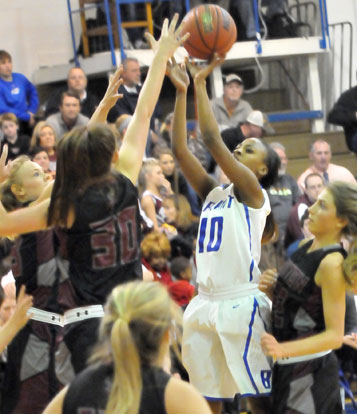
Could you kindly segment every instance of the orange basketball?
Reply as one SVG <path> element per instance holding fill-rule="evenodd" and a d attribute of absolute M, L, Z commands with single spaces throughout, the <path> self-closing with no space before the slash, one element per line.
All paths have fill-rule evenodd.
<path fill-rule="evenodd" d="M 232 17 L 225 9 L 213 4 L 204 4 L 196 7 L 190 10 L 183 19 L 183 29 L 182 34 L 189 32 L 190 36 L 183 45 L 190 56 L 201 59 L 210 59 L 216 51 L 220 55 L 226 54 L 230 49 L 237 38 L 237 31 L 235 23 Z"/>

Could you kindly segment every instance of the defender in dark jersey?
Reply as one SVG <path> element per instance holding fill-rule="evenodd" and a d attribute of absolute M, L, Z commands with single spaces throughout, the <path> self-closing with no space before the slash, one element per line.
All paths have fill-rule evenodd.
<path fill-rule="evenodd" d="M 356 263 L 356 252 L 352 252 L 345 260 L 346 253 L 341 245 L 341 236 L 347 235 L 355 239 L 357 235 L 357 185 L 335 181 L 323 191 L 314 205 L 309 208 L 309 229 L 314 236 L 313 240 L 309 241 L 298 249 L 280 270 L 276 281 L 274 271 L 266 271 L 261 277 L 260 288 L 273 299 L 272 321 L 273 335 L 265 334 L 262 338 L 262 346 L 265 353 L 277 359 L 273 373 L 272 390 L 273 412 L 277 414 L 289 412 L 323 414 L 341 414 L 342 410 L 338 381 L 338 369 L 337 360 L 332 350 L 340 347 L 343 339 L 346 283 L 353 283 L 350 263 Z"/>
<path fill-rule="evenodd" d="M 70 279 L 73 283 L 77 297 L 77 306 L 85 306 L 82 320 L 81 312 L 77 312 L 79 321 L 66 325 L 65 342 L 72 354 L 71 361 L 77 373 L 84 368 L 89 348 L 95 343 L 98 321 L 95 317 L 87 318 L 92 309 L 87 306 L 102 305 L 113 286 L 129 279 L 135 279 L 141 276 L 141 269 L 139 253 L 139 215 L 135 187 L 144 154 L 151 117 L 158 99 L 165 73 L 167 62 L 173 55 L 175 51 L 187 38 L 188 34 L 181 37 L 181 26 L 176 30 L 177 14 L 169 25 L 165 19 L 160 39 L 156 42 L 150 34 L 146 35 L 154 50 L 154 56 L 138 100 L 135 112 L 127 129 L 123 143 L 118 153 L 115 138 L 111 129 L 103 124 L 106 120 L 108 112 L 118 99 L 118 89 L 121 84 L 122 67 L 111 77 L 107 91 L 92 118 L 89 126 L 76 128 L 62 138 L 57 147 L 57 163 L 56 178 L 51 197 L 39 205 L 7 214 L 0 208 L 0 234 L 24 233 L 46 229 L 50 226 L 57 226 L 64 229 L 66 239 L 63 250 L 68 261 Z"/>
<path fill-rule="evenodd" d="M 56 339 L 60 328 L 32 320 L 21 331 L 14 339 L 8 348 L 3 390 L 1 413 L 22 413 L 35 414 L 43 410 L 52 397 L 58 392 L 60 385 L 56 377 L 54 364 L 56 344 Z M 66 291 L 64 298 L 68 308 L 73 307 L 75 302 L 71 300 L 72 296 L 68 292 L 68 273 L 63 275 L 57 265 L 57 246 L 54 229 L 44 231 L 29 233 L 16 238 L 11 252 L 12 262 L 12 270 L 16 283 L 18 293 L 21 285 L 25 285 L 27 293 L 33 295 L 33 306 L 38 309 L 56 312 L 60 312 L 66 309 L 59 306 L 58 293 Z M 45 175 L 41 167 L 25 156 L 21 156 L 14 161 L 10 170 L 10 174 L 2 189 L 2 201 L 9 211 L 36 201 L 46 187 Z"/>
<path fill-rule="evenodd" d="M 170 341 L 176 342 L 178 332 L 172 331 L 173 327 L 177 328 L 181 325 L 182 311 L 171 299 L 166 288 L 157 282 L 130 282 L 116 287 L 111 293 L 106 306 L 106 313 L 102 321 L 100 332 L 100 340 L 92 359 L 92 365 L 78 375 L 71 385 L 59 393 L 46 409 L 44 414 L 58 414 L 101 413 L 108 412 L 112 413 L 123 412 L 143 414 L 153 414 L 194 413 L 207 414 L 211 412 L 204 398 L 188 383 L 172 377 L 162 369 L 169 357 L 169 347 Z"/>

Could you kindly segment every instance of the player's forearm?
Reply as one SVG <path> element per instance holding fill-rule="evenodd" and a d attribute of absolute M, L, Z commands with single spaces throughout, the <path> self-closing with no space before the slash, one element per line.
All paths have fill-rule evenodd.
<path fill-rule="evenodd" d="M 188 152 L 187 139 L 186 115 L 187 105 L 187 92 L 177 91 L 176 94 L 176 99 L 174 112 L 172 132 L 172 139 L 171 141 L 172 149 L 176 157 L 179 158 L 183 156 Z"/>
<path fill-rule="evenodd" d="M 0 353 L 2 353 L 16 335 L 21 328 L 22 327 L 17 325 L 13 323 L 12 322 L 12 318 L 10 318 L 6 324 L 2 327 L 0 329 Z"/>
<path fill-rule="evenodd" d="M 285 356 L 289 356 L 290 357 L 306 355 L 314 353 L 321 352 L 332 349 L 337 349 L 341 347 L 343 340 L 343 330 L 339 333 L 333 330 L 327 330 L 319 334 L 311 336 L 310 337 L 294 341 L 287 342 L 281 343 L 282 348 Z"/>
<path fill-rule="evenodd" d="M 211 147 L 220 138 L 220 134 L 217 122 L 210 103 L 206 88 L 206 81 L 201 79 L 195 81 L 195 86 L 197 106 L 198 116 L 199 123 L 202 136 L 204 142 L 207 147 Z"/>
<path fill-rule="evenodd" d="M 164 79 L 168 57 L 167 53 L 159 49 L 156 53 L 154 57 L 151 65 L 148 72 L 146 79 L 140 92 L 136 108 L 136 114 L 142 118 L 149 119 L 152 117 L 154 111 L 161 91 L 162 85 Z"/>
<path fill-rule="evenodd" d="M 105 123 L 107 119 L 108 114 L 112 106 L 105 102 L 101 101 L 92 115 L 88 124 L 88 126 L 95 123 Z"/>

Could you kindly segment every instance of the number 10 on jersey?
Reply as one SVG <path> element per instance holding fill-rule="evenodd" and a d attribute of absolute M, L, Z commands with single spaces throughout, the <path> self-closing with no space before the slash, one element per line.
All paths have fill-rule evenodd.
<path fill-rule="evenodd" d="M 223 223 L 223 217 L 219 217 L 207 218 L 206 217 L 201 219 L 200 225 L 198 246 L 199 248 L 198 252 L 200 253 L 218 251 L 220 247 L 222 241 Z"/>

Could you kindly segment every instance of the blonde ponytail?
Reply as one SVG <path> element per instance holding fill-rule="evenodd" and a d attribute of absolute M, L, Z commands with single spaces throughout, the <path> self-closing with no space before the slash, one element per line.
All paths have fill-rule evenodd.
<path fill-rule="evenodd" d="M 140 360 L 136 345 L 133 339 L 130 331 L 128 322 L 120 317 L 113 325 L 111 336 L 111 345 L 114 363 L 114 373 L 113 382 L 105 413 L 110 414 L 114 413 L 125 414 L 138 413 L 142 388 L 141 373 L 141 367 Z"/>
<path fill-rule="evenodd" d="M 182 311 L 171 299 L 166 288 L 158 282 L 130 282 L 116 287 L 108 298 L 105 315 L 101 323 L 99 344 L 90 360 L 92 362 L 114 364 L 114 373 L 112 386 L 106 408 L 105 414 L 138 414 L 140 407 L 142 385 L 141 366 L 153 365 L 157 361 L 165 333 L 173 327 L 180 331 L 182 316 Z M 179 340 L 179 333 L 171 334 L 173 340 Z"/>

